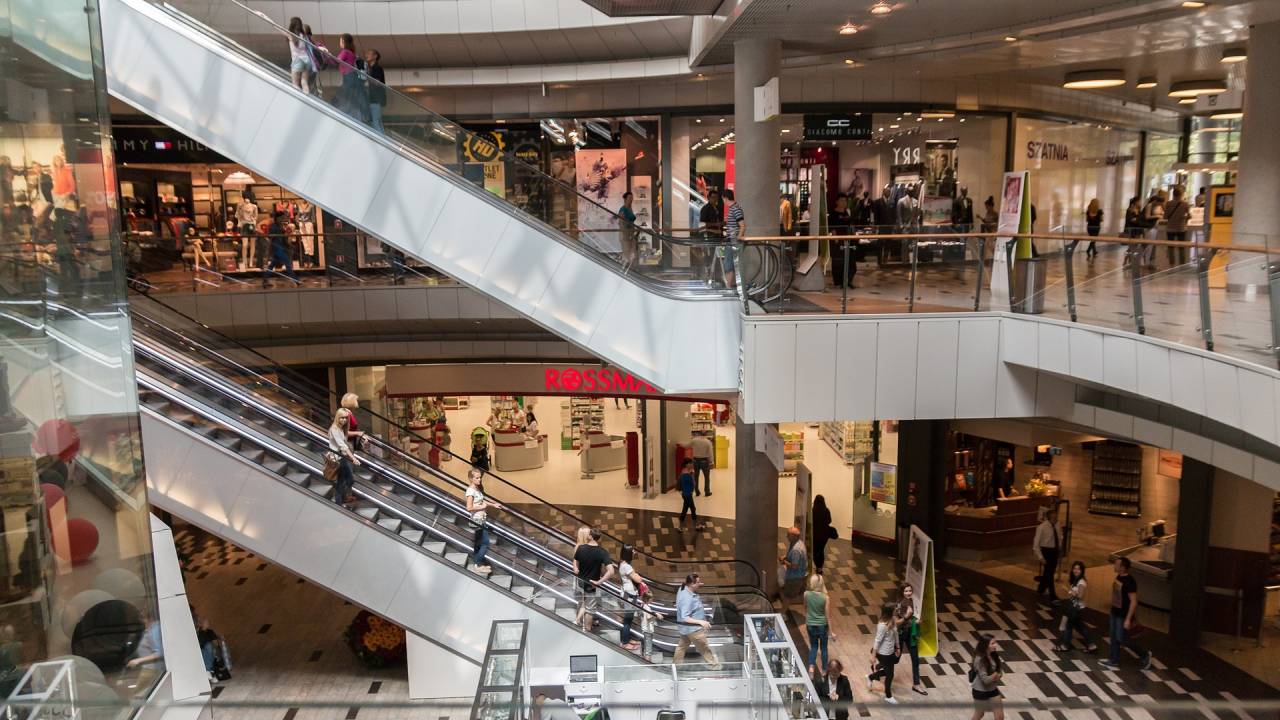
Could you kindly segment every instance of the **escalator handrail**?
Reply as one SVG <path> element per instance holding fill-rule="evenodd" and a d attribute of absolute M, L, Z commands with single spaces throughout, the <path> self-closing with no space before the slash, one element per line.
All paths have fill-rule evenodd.
<path fill-rule="evenodd" d="M 271 359 L 233 339 L 220 334 L 152 295 L 135 295 L 144 298 L 187 322 L 232 345 L 239 351 L 246 352 L 260 359 L 277 374 L 285 375 L 313 391 L 317 397 L 326 397 L 334 401 L 339 399 L 336 393 L 287 367 L 278 365 Z M 131 303 L 133 315 L 195 347 L 224 364 L 253 376 L 263 383 L 306 404 L 314 402 L 243 365 L 163 322 L 147 315 L 145 309 L 140 312 L 135 304 Z M 748 561 L 739 559 L 715 561 L 684 560 L 658 557 L 633 544 L 602 530 L 604 536 L 621 545 L 632 545 L 636 554 L 656 562 L 691 566 L 724 563 L 738 563 L 749 569 L 756 581 L 756 585 L 738 585 L 742 587 L 758 587 L 762 577 L 760 570 Z M 552 509 L 580 526 L 592 527 L 592 524 L 556 504 L 552 503 L 490 471 L 485 471 L 485 475 L 540 504 Z M 435 468 L 390 443 L 368 436 L 380 447 L 420 469 L 439 474 L 457 488 L 465 490 L 466 484 L 444 471 Z M 362 408 L 369 415 L 411 436 L 470 467 L 470 459 L 463 458 L 376 412 Z M 530 522 L 549 534 L 572 545 L 575 539 L 559 529 L 547 526 L 536 519 L 521 516 L 522 520 Z"/>
<path fill-rule="evenodd" d="M 564 231 L 460 177 L 445 164 L 424 154 L 408 142 L 398 142 L 391 136 L 383 135 L 320 99 L 295 89 L 284 69 L 168 3 L 148 0 L 147 4 L 201 35 L 204 39 L 232 52 L 241 60 L 268 74 L 272 79 L 298 94 L 331 117 L 355 129 L 369 139 L 389 147 L 392 151 L 420 162 L 455 179 L 454 185 L 509 214 L 514 213 L 543 229 L 556 241 L 616 273 L 625 269 L 588 243 L 573 239 Z M 737 300 L 736 292 L 731 289 L 718 290 L 701 283 L 689 283 L 683 286 L 661 282 L 642 273 L 627 273 L 633 280 L 664 296 L 686 300 Z M 649 234 L 663 242 L 694 247 L 723 248 L 732 245 L 724 235 L 681 238 L 644 227 L 632 227 L 636 234 Z M 379 83 L 385 91 L 429 116 L 427 122 L 449 128 L 456 136 L 475 137 L 476 133 L 469 131 L 392 88 Z M 543 172 L 539 167 L 514 157 L 509 161 L 524 164 L 521 170 L 572 193 L 576 200 L 594 205 L 611 217 L 617 214 L 578 192 L 576 188 Z M 243 11 L 268 24 L 282 36 L 301 40 L 260 12 L 232 0 Z M 357 72 L 367 82 L 378 82 L 359 69 L 345 64 L 349 72 Z M 605 229 L 589 229 L 580 232 L 605 232 Z M 340 62 L 330 53 L 333 62 Z M 686 292 L 695 287 L 698 292 Z"/>
<path fill-rule="evenodd" d="M 456 549 L 468 553 L 471 549 L 464 540 L 455 537 L 429 522 L 387 502 L 378 493 L 370 493 L 357 485 L 352 489 L 371 503 Z M 567 602 L 575 602 L 576 598 L 563 592 L 561 588 L 548 583 L 541 577 L 535 577 L 510 563 L 499 553 L 494 553 L 493 562 L 509 574 L 558 597 Z M 163 396 L 167 400 L 184 407 L 189 411 L 208 419 L 207 411 L 180 394 L 174 392 L 162 382 L 144 375 L 139 375 L 139 382 L 146 388 Z M 310 460 L 290 453 L 287 457 L 290 462 L 315 474 L 320 474 L 320 467 Z M 621 622 L 597 609 L 594 616 L 614 626 L 621 627 Z M 655 645 L 665 650 L 675 649 L 675 642 L 654 637 Z M 622 602 L 630 603 L 639 610 L 641 604 L 621 597 Z M 284 455 L 283 449 L 276 447 L 272 451 Z M 169 418 L 160 418 L 171 424 L 178 425 Z M 398 538 L 403 542 L 408 542 L 403 538 Z M 182 428 L 189 433 L 190 429 Z"/>
<path fill-rule="evenodd" d="M 190 398 L 168 386 L 162 378 L 152 377 L 149 371 L 139 375 L 139 382 L 146 388 L 200 416 L 234 432 L 258 446 L 285 457 L 288 461 L 317 475 L 321 474 L 319 465 L 309 456 L 300 455 L 298 450 L 276 439 L 260 435 L 259 431 L 220 410 L 207 408 L 201 401 Z M 407 487 L 402 479 L 392 476 L 375 458 L 361 464 L 378 470 L 394 482 L 429 498 L 439 506 L 460 517 L 467 517 L 465 506 L 449 495 L 439 496 L 431 486 L 414 484 Z M 377 494 L 371 495 L 357 485 L 361 495 L 374 504 L 423 530 L 427 530 L 466 551 L 470 550 L 464 542 L 442 532 L 431 523 L 387 503 Z M 489 527 L 516 547 L 549 559 L 545 553 L 539 553 L 536 545 L 528 542 L 502 525 L 489 521 Z M 626 597 L 618 587 L 606 583 L 598 586 L 624 603 L 639 608 L 641 603 Z M 142 351 L 154 360 L 167 365 L 172 369 L 184 370 L 153 349 L 141 346 Z M 248 399 L 229 394 L 226 388 L 205 381 L 205 386 L 219 392 L 222 396 L 241 404 L 247 404 Z M 255 411 L 270 415 L 283 424 L 292 423 L 289 419 L 266 411 L 260 406 L 254 406 Z M 664 613 L 675 613 L 675 607 L 653 603 L 654 610 Z M 564 599 L 570 601 L 574 599 L 543 583 L 537 583 L 543 588 L 557 593 Z M 293 422 L 295 432 L 308 430 Z M 562 570 L 571 569 L 569 565 L 559 564 Z M 323 437 L 313 431 L 313 437 Z M 534 582 L 526 574 L 524 579 Z"/>

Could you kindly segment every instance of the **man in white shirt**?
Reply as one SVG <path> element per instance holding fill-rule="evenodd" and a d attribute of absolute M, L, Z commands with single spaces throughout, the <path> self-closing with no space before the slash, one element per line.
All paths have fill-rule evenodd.
<path fill-rule="evenodd" d="M 694 464 L 694 480 L 695 494 L 699 495 L 703 494 L 697 490 L 697 483 L 699 475 L 703 476 L 706 496 L 710 497 L 712 493 L 710 485 L 710 471 L 715 450 L 713 442 L 707 436 L 696 434 L 691 439 L 690 448 Z"/>
<path fill-rule="evenodd" d="M 1047 593 L 1051 602 L 1057 599 L 1054 587 L 1054 580 L 1061 547 L 1061 533 L 1057 523 L 1056 508 L 1046 508 L 1042 520 L 1036 530 L 1033 546 L 1033 550 L 1036 556 L 1043 564 L 1042 573 L 1038 578 L 1037 594 Z"/>

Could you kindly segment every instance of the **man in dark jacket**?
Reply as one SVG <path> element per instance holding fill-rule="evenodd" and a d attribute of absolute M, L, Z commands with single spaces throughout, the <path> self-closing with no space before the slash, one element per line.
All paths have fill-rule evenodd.
<path fill-rule="evenodd" d="M 366 71 L 369 78 L 367 94 L 370 108 L 370 123 L 378 132 L 383 133 L 382 110 L 387 101 L 384 71 L 380 64 L 380 53 L 376 50 L 370 49 L 365 52 Z"/>

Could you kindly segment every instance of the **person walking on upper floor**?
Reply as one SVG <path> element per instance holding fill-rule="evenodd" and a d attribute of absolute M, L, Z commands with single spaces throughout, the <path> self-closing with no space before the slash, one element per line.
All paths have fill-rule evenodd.
<path fill-rule="evenodd" d="M 619 257 L 619 263 L 625 268 L 629 268 L 636 263 L 637 259 L 636 215 L 632 207 L 634 196 L 630 190 L 623 194 L 623 203 L 617 212 L 619 231 L 619 236 L 621 251 Z"/>
<path fill-rule="evenodd" d="M 812 511 L 813 542 L 813 561 L 817 574 L 822 575 L 824 570 L 825 562 L 825 551 L 828 541 L 834 537 L 835 530 L 832 524 L 832 517 L 823 495 L 819 494 L 814 499 Z"/>
<path fill-rule="evenodd" d="M 721 663 L 708 642 L 709 622 L 706 618 L 706 609 L 698 593 L 704 583 L 698 573 L 688 574 L 677 594 L 676 603 L 676 622 L 679 627 L 680 635 L 674 654 L 674 663 L 679 664 L 683 663 L 689 645 L 694 645 L 701 655 L 703 660 L 714 671 L 721 669 Z"/>
<path fill-rule="evenodd" d="M 969 673 L 974 709 L 971 720 L 981 720 L 986 713 L 991 712 L 995 720 L 1004 720 L 1003 697 L 998 687 L 1004 675 L 1004 668 L 996 642 L 991 636 L 981 636 L 972 658 Z"/>
<path fill-rule="evenodd" d="M 694 486 L 695 494 L 700 495 L 697 482 L 699 474 L 703 477 L 706 496 L 710 497 L 712 493 L 711 488 L 711 470 L 715 451 L 712 439 L 702 434 L 694 434 L 690 443 L 690 450 L 694 465 Z"/>
<path fill-rule="evenodd" d="M 857 270 L 857 240 L 842 240 L 831 244 L 831 269 L 833 285 L 838 288 L 852 287 L 852 282 Z M 843 237 L 852 235 L 852 215 L 848 206 L 848 197 L 841 193 L 837 198 L 834 206 L 828 213 L 828 233 Z"/>
<path fill-rule="evenodd" d="M 354 483 L 354 467 L 361 463 L 354 454 L 347 435 L 350 419 L 351 411 L 341 406 L 336 412 L 328 432 L 328 440 L 330 457 L 326 457 L 326 467 L 332 462 L 338 464 L 332 501 L 343 506 L 352 500 L 351 493 Z"/>
<path fill-rule="evenodd" d="M 490 539 L 487 523 L 489 509 L 502 509 L 502 505 L 486 497 L 483 486 L 483 472 L 473 467 L 468 473 L 468 487 L 464 495 L 469 515 L 470 524 L 473 530 L 472 563 L 477 572 L 487 574 L 493 571 L 487 559 L 487 552 L 490 546 Z"/>
<path fill-rule="evenodd" d="M 914 587 L 909 584 L 904 584 L 901 590 L 900 598 L 895 609 L 895 617 L 899 638 L 899 648 L 908 653 L 911 661 L 912 679 L 912 691 L 923 696 L 928 694 L 922 684 L 920 675 L 919 636 L 919 623 L 915 608 Z"/>
<path fill-rule="evenodd" d="M 1083 615 L 1086 607 L 1087 585 L 1085 574 L 1085 566 L 1082 561 L 1077 560 L 1071 565 L 1067 582 L 1067 595 L 1066 602 L 1062 604 L 1063 614 L 1060 624 L 1061 630 L 1058 640 L 1053 648 L 1061 653 L 1071 650 L 1073 632 L 1078 632 L 1084 641 L 1086 652 L 1095 653 L 1098 648 L 1084 622 Z"/>
<path fill-rule="evenodd" d="M 1137 583 L 1130 573 L 1130 560 L 1126 557 L 1120 557 L 1113 562 L 1115 577 L 1112 586 L 1110 620 L 1110 646 L 1109 657 L 1101 661 L 1102 665 L 1113 669 L 1119 667 L 1122 648 L 1127 647 L 1140 657 L 1140 666 L 1145 670 L 1150 668 L 1152 657 L 1150 652 L 1143 649 L 1133 641 L 1133 636 L 1140 627 L 1136 615 L 1139 602 Z"/>
<path fill-rule="evenodd" d="M 296 284 L 300 281 L 294 270 L 287 232 L 284 227 L 284 213 L 276 213 L 268 227 L 267 233 L 270 245 L 270 257 L 264 267 L 262 281 L 263 287 L 266 287 L 268 279 L 275 268 L 283 268 L 286 276 Z"/>
<path fill-rule="evenodd" d="M 782 193 L 780 197 L 779 216 L 779 234 L 785 236 L 792 235 L 794 224 L 794 209 L 790 198 L 786 193 Z"/>
<path fill-rule="evenodd" d="M 1042 565 L 1041 573 L 1038 577 L 1037 595 L 1046 595 L 1051 603 L 1057 600 L 1054 583 L 1061 546 L 1061 531 L 1057 524 L 1056 508 L 1045 508 L 1040 523 L 1037 527 L 1033 543 L 1033 552 Z"/>
<path fill-rule="evenodd" d="M 829 641 L 833 639 L 830 631 L 827 613 L 829 599 L 822 575 L 815 574 L 809 577 L 808 588 L 804 595 L 805 611 L 805 622 L 809 643 L 808 666 L 814 666 L 820 652 L 822 665 L 817 667 L 826 667 L 829 661 L 828 648 Z"/>
<path fill-rule="evenodd" d="M 380 64 L 380 53 L 375 49 L 368 49 L 364 53 L 365 67 L 368 78 L 366 85 L 366 91 L 369 107 L 370 125 L 380 133 L 385 133 L 382 117 L 384 107 L 387 103 L 387 95 L 384 70 Z"/>
<path fill-rule="evenodd" d="M 1185 242 L 1187 237 L 1187 226 L 1190 219 L 1191 205 L 1184 200 L 1185 190 L 1180 186 L 1175 186 L 1172 191 L 1172 199 L 1167 202 L 1164 209 L 1164 214 L 1166 225 L 1166 239 L 1170 241 Z M 1166 246 L 1167 256 L 1171 267 L 1177 267 L 1186 263 L 1188 256 L 1187 246 Z"/>
<path fill-rule="evenodd" d="M 789 600 L 799 598 L 804 590 L 804 584 L 808 569 L 807 549 L 803 540 L 801 532 L 798 527 L 793 526 L 787 530 L 788 547 L 786 553 L 779 558 L 780 592 L 784 608 Z"/>
<path fill-rule="evenodd" d="M 874 682 L 883 679 L 885 701 L 890 704 L 899 704 L 893 696 L 892 688 L 894 677 L 894 669 L 900 657 L 901 650 L 895 617 L 895 605 L 887 604 L 882 607 L 871 651 L 874 670 L 868 676 L 868 691 L 872 689 Z"/>
<path fill-rule="evenodd" d="M 1101 228 L 1104 218 L 1104 214 L 1097 198 L 1093 198 L 1089 203 L 1086 209 L 1085 216 L 1087 234 L 1091 237 L 1097 237 L 1100 233 Z M 1091 240 L 1086 249 L 1086 257 L 1090 259 L 1097 256 L 1096 241 Z"/>
<path fill-rule="evenodd" d="M 736 287 L 735 272 L 735 246 L 742 238 L 747 236 L 747 221 L 741 205 L 736 202 L 734 190 L 725 190 L 725 197 L 729 202 L 725 218 L 725 233 L 728 245 L 718 250 L 724 273 L 724 281 L 727 288 L 732 289 Z"/>
<path fill-rule="evenodd" d="M 304 25 L 300 17 L 294 16 L 289 20 L 288 29 L 288 41 L 290 56 L 290 75 L 292 84 L 304 92 L 309 94 L 311 90 L 310 80 L 315 71 L 313 58 L 304 35 Z"/>
<path fill-rule="evenodd" d="M 686 458 L 682 464 L 681 473 L 678 479 L 678 484 L 682 499 L 682 506 L 679 519 L 679 527 L 683 528 L 686 514 L 692 514 L 692 527 L 696 530 L 705 530 L 705 525 L 699 523 L 695 503 L 693 498 L 697 491 L 697 482 L 694 468 L 695 464 L 693 458 Z"/>

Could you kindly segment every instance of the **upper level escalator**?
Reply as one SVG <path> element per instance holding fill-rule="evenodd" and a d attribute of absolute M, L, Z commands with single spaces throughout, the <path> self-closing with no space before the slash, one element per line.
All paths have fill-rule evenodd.
<path fill-rule="evenodd" d="M 575 186 L 513 159 L 503 160 L 524 177 L 537 201 L 518 206 L 481 189 L 464 175 L 482 139 L 346 65 L 339 68 L 344 81 L 327 99 L 293 87 L 289 73 L 173 8 L 139 0 L 109 0 L 100 6 L 110 94 L 278 183 L 298 191 L 394 247 L 495 298 L 549 330 L 669 392 L 728 391 L 736 388 L 741 306 L 733 290 L 720 287 L 687 261 L 729 251 L 722 242 L 675 238 L 644 228 L 620 228 L 614 211 L 597 203 L 617 172 L 601 160 L 589 180 Z M 386 94 L 380 132 L 364 122 L 346 101 L 350 86 L 366 84 Z M 667 261 L 652 266 L 643 261 L 638 248 L 664 248 Z M 241 6 L 247 22 L 269 24 L 268 18 Z M 701 351 L 693 356 L 679 350 L 696 344 Z M 292 38 L 283 28 L 278 28 L 282 45 Z"/>
<path fill-rule="evenodd" d="M 324 500 L 333 490 L 319 475 L 331 397 L 327 391 L 186 319 L 155 300 L 137 297 L 132 304 L 141 405 L 164 426 L 151 423 L 152 430 L 222 448 L 273 474 L 279 481 L 310 491 Z M 462 562 L 471 539 L 461 481 L 374 437 L 357 473 L 357 504 L 348 512 L 416 547 L 433 547 L 448 562 Z M 547 609 L 572 624 L 572 559 L 574 540 L 567 534 L 585 522 L 492 474 L 485 477 L 486 492 L 508 508 L 490 520 L 495 550 L 531 564 L 519 572 L 505 567 L 486 579 L 512 592 L 511 584 L 534 587 L 527 592 L 556 600 Z M 768 610 L 768 600 L 754 587 L 736 584 L 739 577 L 758 584 L 759 570 L 739 561 L 678 561 L 652 555 L 639 548 L 636 565 L 651 582 L 657 609 L 672 614 L 678 582 L 696 570 L 709 582 L 702 594 L 722 618 L 740 612 Z M 615 583 L 607 583 L 604 592 L 616 601 L 614 610 L 601 612 L 601 634 L 616 630 L 625 604 Z M 172 489 L 185 472 L 155 481 L 160 503 L 184 504 L 178 498 L 201 489 Z M 602 544 L 616 557 L 625 540 L 607 535 Z M 719 635 L 721 645 L 737 647 L 728 626 Z M 210 469 L 211 477 L 191 481 L 215 484 L 216 470 Z M 453 466 L 466 467 L 464 459 L 454 458 Z"/>

